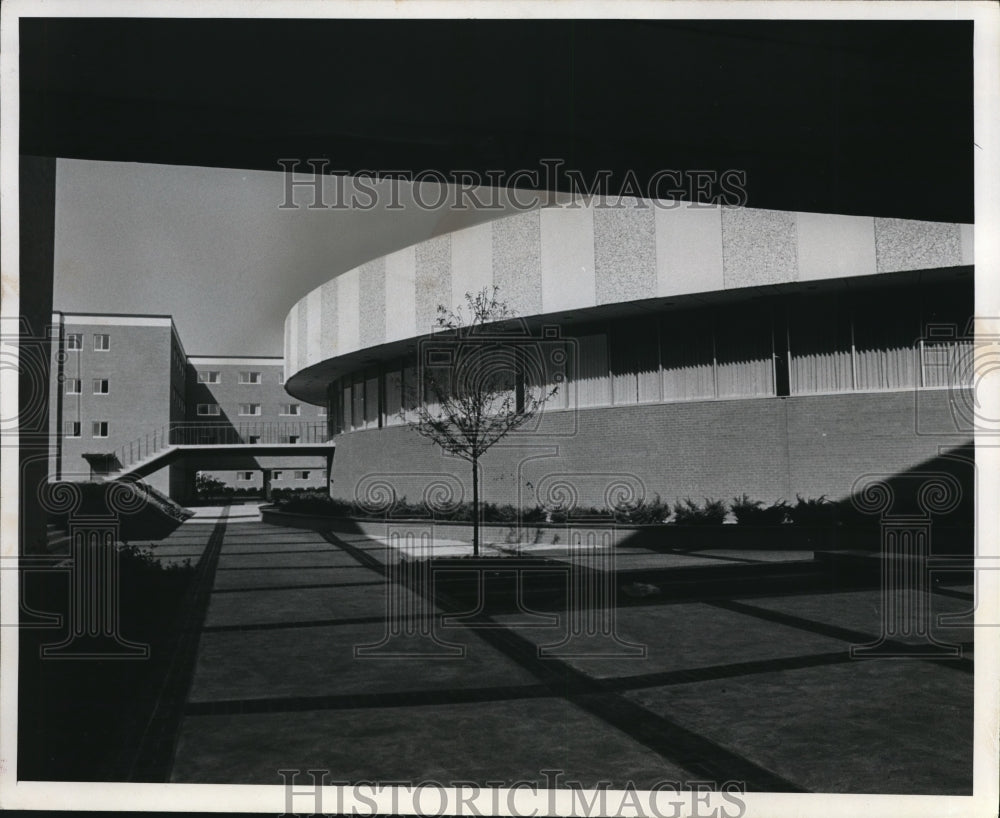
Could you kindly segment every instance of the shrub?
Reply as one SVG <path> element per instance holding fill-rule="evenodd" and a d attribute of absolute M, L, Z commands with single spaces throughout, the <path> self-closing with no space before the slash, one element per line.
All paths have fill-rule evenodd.
<path fill-rule="evenodd" d="M 730 508 L 736 518 L 738 524 L 752 526 L 766 526 L 779 525 L 786 522 L 788 518 L 789 508 L 788 504 L 783 501 L 775 501 L 771 506 L 764 506 L 763 501 L 751 501 L 746 493 L 740 497 L 734 498 Z"/>
<path fill-rule="evenodd" d="M 352 504 L 340 500 L 336 500 L 326 495 L 312 495 L 304 493 L 293 496 L 288 496 L 277 500 L 276 504 L 279 510 L 291 513 L 323 515 L 334 517 L 342 517 L 355 516 L 355 510 Z"/>
<path fill-rule="evenodd" d="M 818 498 L 806 499 L 800 495 L 796 495 L 796 504 L 788 507 L 788 514 L 793 524 L 798 525 L 827 526 L 835 524 L 837 517 L 837 507 L 823 495 Z"/>
<path fill-rule="evenodd" d="M 483 517 L 485 521 L 497 523 L 509 523 L 516 522 L 519 516 L 518 511 L 513 505 L 509 504 L 498 505 L 490 503 L 483 504 Z"/>
<path fill-rule="evenodd" d="M 637 506 L 632 508 L 628 507 L 617 509 L 614 516 L 617 522 L 628 524 L 664 524 L 671 513 L 670 505 L 661 499 L 657 493 L 652 501 L 644 501 Z"/>
<path fill-rule="evenodd" d="M 530 508 L 524 509 L 521 515 L 521 519 L 522 523 L 537 523 L 546 522 L 546 521 L 548 515 L 546 509 L 539 505 Z"/>
<path fill-rule="evenodd" d="M 690 498 L 686 498 L 683 502 L 678 502 L 674 504 L 675 523 L 681 525 L 718 525 L 723 523 L 727 513 L 726 504 L 720 500 L 711 500 L 706 497 L 703 507 Z"/>
<path fill-rule="evenodd" d="M 197 474 L 195 481 L 195 493 L 199 496 L 213 496 L 220 493 L 226 489 L 226 485 L 224 481 L 205 474 Z"/>

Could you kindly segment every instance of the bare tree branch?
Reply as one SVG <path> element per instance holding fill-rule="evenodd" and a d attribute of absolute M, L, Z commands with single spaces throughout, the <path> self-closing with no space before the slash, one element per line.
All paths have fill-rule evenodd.
<path fill-rule="evenodd" d="M 478 461 L 486 451 L 513 431 L 530 421 L 558 391 L 558 386 L 547 391 L 524 385 L 524 364 L 518 343 L 507 341 L 503 334 L 504 323 L 517 317 L 509 305 L 499 298 L 499 287 L 486 287 L 476 294 L 465 293 L 465 305 L 454 310 L 439 305 L 437 319 L 438 332 L 432 335 L 436 350 L 442 357 L 441 364 L 421 360 L 418 382 L 413 384 L 399 415 L 411 428 L 446 451 L 471 463 L 473 467 L 473 553 L 479 554 Z"/>

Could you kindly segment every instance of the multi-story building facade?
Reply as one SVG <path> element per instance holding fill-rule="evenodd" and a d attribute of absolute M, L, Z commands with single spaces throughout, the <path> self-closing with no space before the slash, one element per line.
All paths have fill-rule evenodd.
<path fill-rule="evenodd" d="M 55 312 L 52 321 L 50 427 L 55 433 L 50 461 L 50 474 L 54 479 L 87 480 L 114 469 L 114 452 L 149 435 L 163 438 L 174 424 L 182 423 L 186 417 L 185 386 L 187 364 L 184 349 L 170 315 L 104 315 Z M 178 493 L 184 478 L 177 467 L 168 467 L 147 480 L 160 491 Z"/>
<path fill-rule="evenodd" d="M 225 357 L 193 356 L 188 358 L 186 394 L 189 425 L 197 431 L 191 442 L 217 442 L 238 441 L 249 443 L 297 444 L 325 439 L 327 426 L 326 408 L 305 404 L 289 396 L 284 389 L 284 367 L 282 357 Z M 326 485 L 326 463 L 299 462 L 291 464 L 280 456 L 255 457 L 257 468 L 203 469 L 204 474 L 236 487 L 263 490 L 266 485 L 273 489 L 320 488 Z"/>
<path fill-rule="evenodd" d="M 49 472 L 52 479 L 81 481 L 113 476 L 142 460 L 162 455 L 171 448 L 198 446 L 197 452 L 184 451 L 142 477 L 148 484 L 178 499 L 189 498 L 197 472 L 204 472 L 236 488 L 312 488 L 325 486 L 327 466 L 323 457 L 288 454 L 255 455 L 243 445 L 316 443 L 326 439 L 326 410 L 303 404 L 284 392 L 282 358 L 250 357 L 189 357 L 170 316 L 58 313 L 53 314 L 52 339 L 50 425 L 56 433 L 50 456 Z"/>

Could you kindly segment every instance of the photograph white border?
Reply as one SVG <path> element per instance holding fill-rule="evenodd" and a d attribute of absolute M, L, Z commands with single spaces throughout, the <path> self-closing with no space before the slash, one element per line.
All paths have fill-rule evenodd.
<path fill-rule="evenodd" d="M 407 19 L 422 18 L 620 18 L 941 20 L 972 19 L 975 24 L 975 206 L 976 316 L 1000 316 L 1000 248 L 998 242 L 1000 219 L 1000 5 L 992 2 L 810 2 L 730 2 L 726 0 L 590 2 L 582 0 L 469 0 L 432 2 L 420 0 L 272 0 L 268 2 L 157 0 L 146 2 L 99 0 L 92 2 L 7 0 L 0 9 L 0 213 L 2 288 L 0 323 L 5 337 L 16 330 L 19 312 L 18 179 L 18 21 L 20 17 L 351 18 Z M 18 448 L 7 444 L 19 408 L 15 346 L 5 343 L 0 371 L 0 417 L 6 437 L 0 461 L 2 537 L 0 587 L 0 797 L 2 809 L 226 811 L 283 813 L 286 795 L 282 786 L 253 786 L 101 783 L 17 782 L 17 651 L 18 587 L 17 575 L 19 471 Z M 998 802 L 998 725 L 997 681 L 1000 677 L 1000 592 L 1000 571 L 983 571 L 980 576 L 976 640 L 974 794 L 970 797 L 947 796 L 747 794 L 745 815 L 773 817 L 868 814 L 891 816 L 995 816 Z M 976 459 L 979 475 L 976 525 L 980 550 L 995 557 L 1000 533 L 996 500 L 1000 493 L 1000 452 L 988 439 L 976 438 Z M 984 417 L 1000 417 L 1000 371 L 982 371 L 977 391 Z M 516 792 L 517 815 L 550 803 L 542 790 L 537 801 L 529 792 Z M 574 803 L 568 791 L 556 791 L 553 803 L 558 814 L 572 814 Z M 731 807 L 716 792 L 702 807 L 706 816 L 714 807 Z M 487 793 L 476 803 L 484 815 L 497 814 Z M 378 799 L 379 810 L 389 812 L 394 805 L 389 792 Z M 397 812 L 415 812 L 398 792 Z M 323 800 L 331 808 L 339 802 L 332 787 Z M 499 814 L 506 814 L 507 795 L 501 794 Z M 914 167 L 914 171 L 933 179 L 933 171 Z M 361 814 L 370 814 L 370 805 L 360 801 Z M 436 796 L 426 798 L 424 804 L 437 804 Z"/>

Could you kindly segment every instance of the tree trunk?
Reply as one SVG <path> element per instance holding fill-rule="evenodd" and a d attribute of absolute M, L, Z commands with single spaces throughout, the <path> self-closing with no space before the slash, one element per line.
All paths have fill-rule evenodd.
<path fill-rule="evenodd" d="M 473 489 L 472 498 L 473 536 L 473 553 L 476 558 L 480 555 L 479 543 L 479 538 L 480 534 L 479 530 L 480 520 L 479 497 L 478 458 L 472 459 L 472 485 Z"/>

